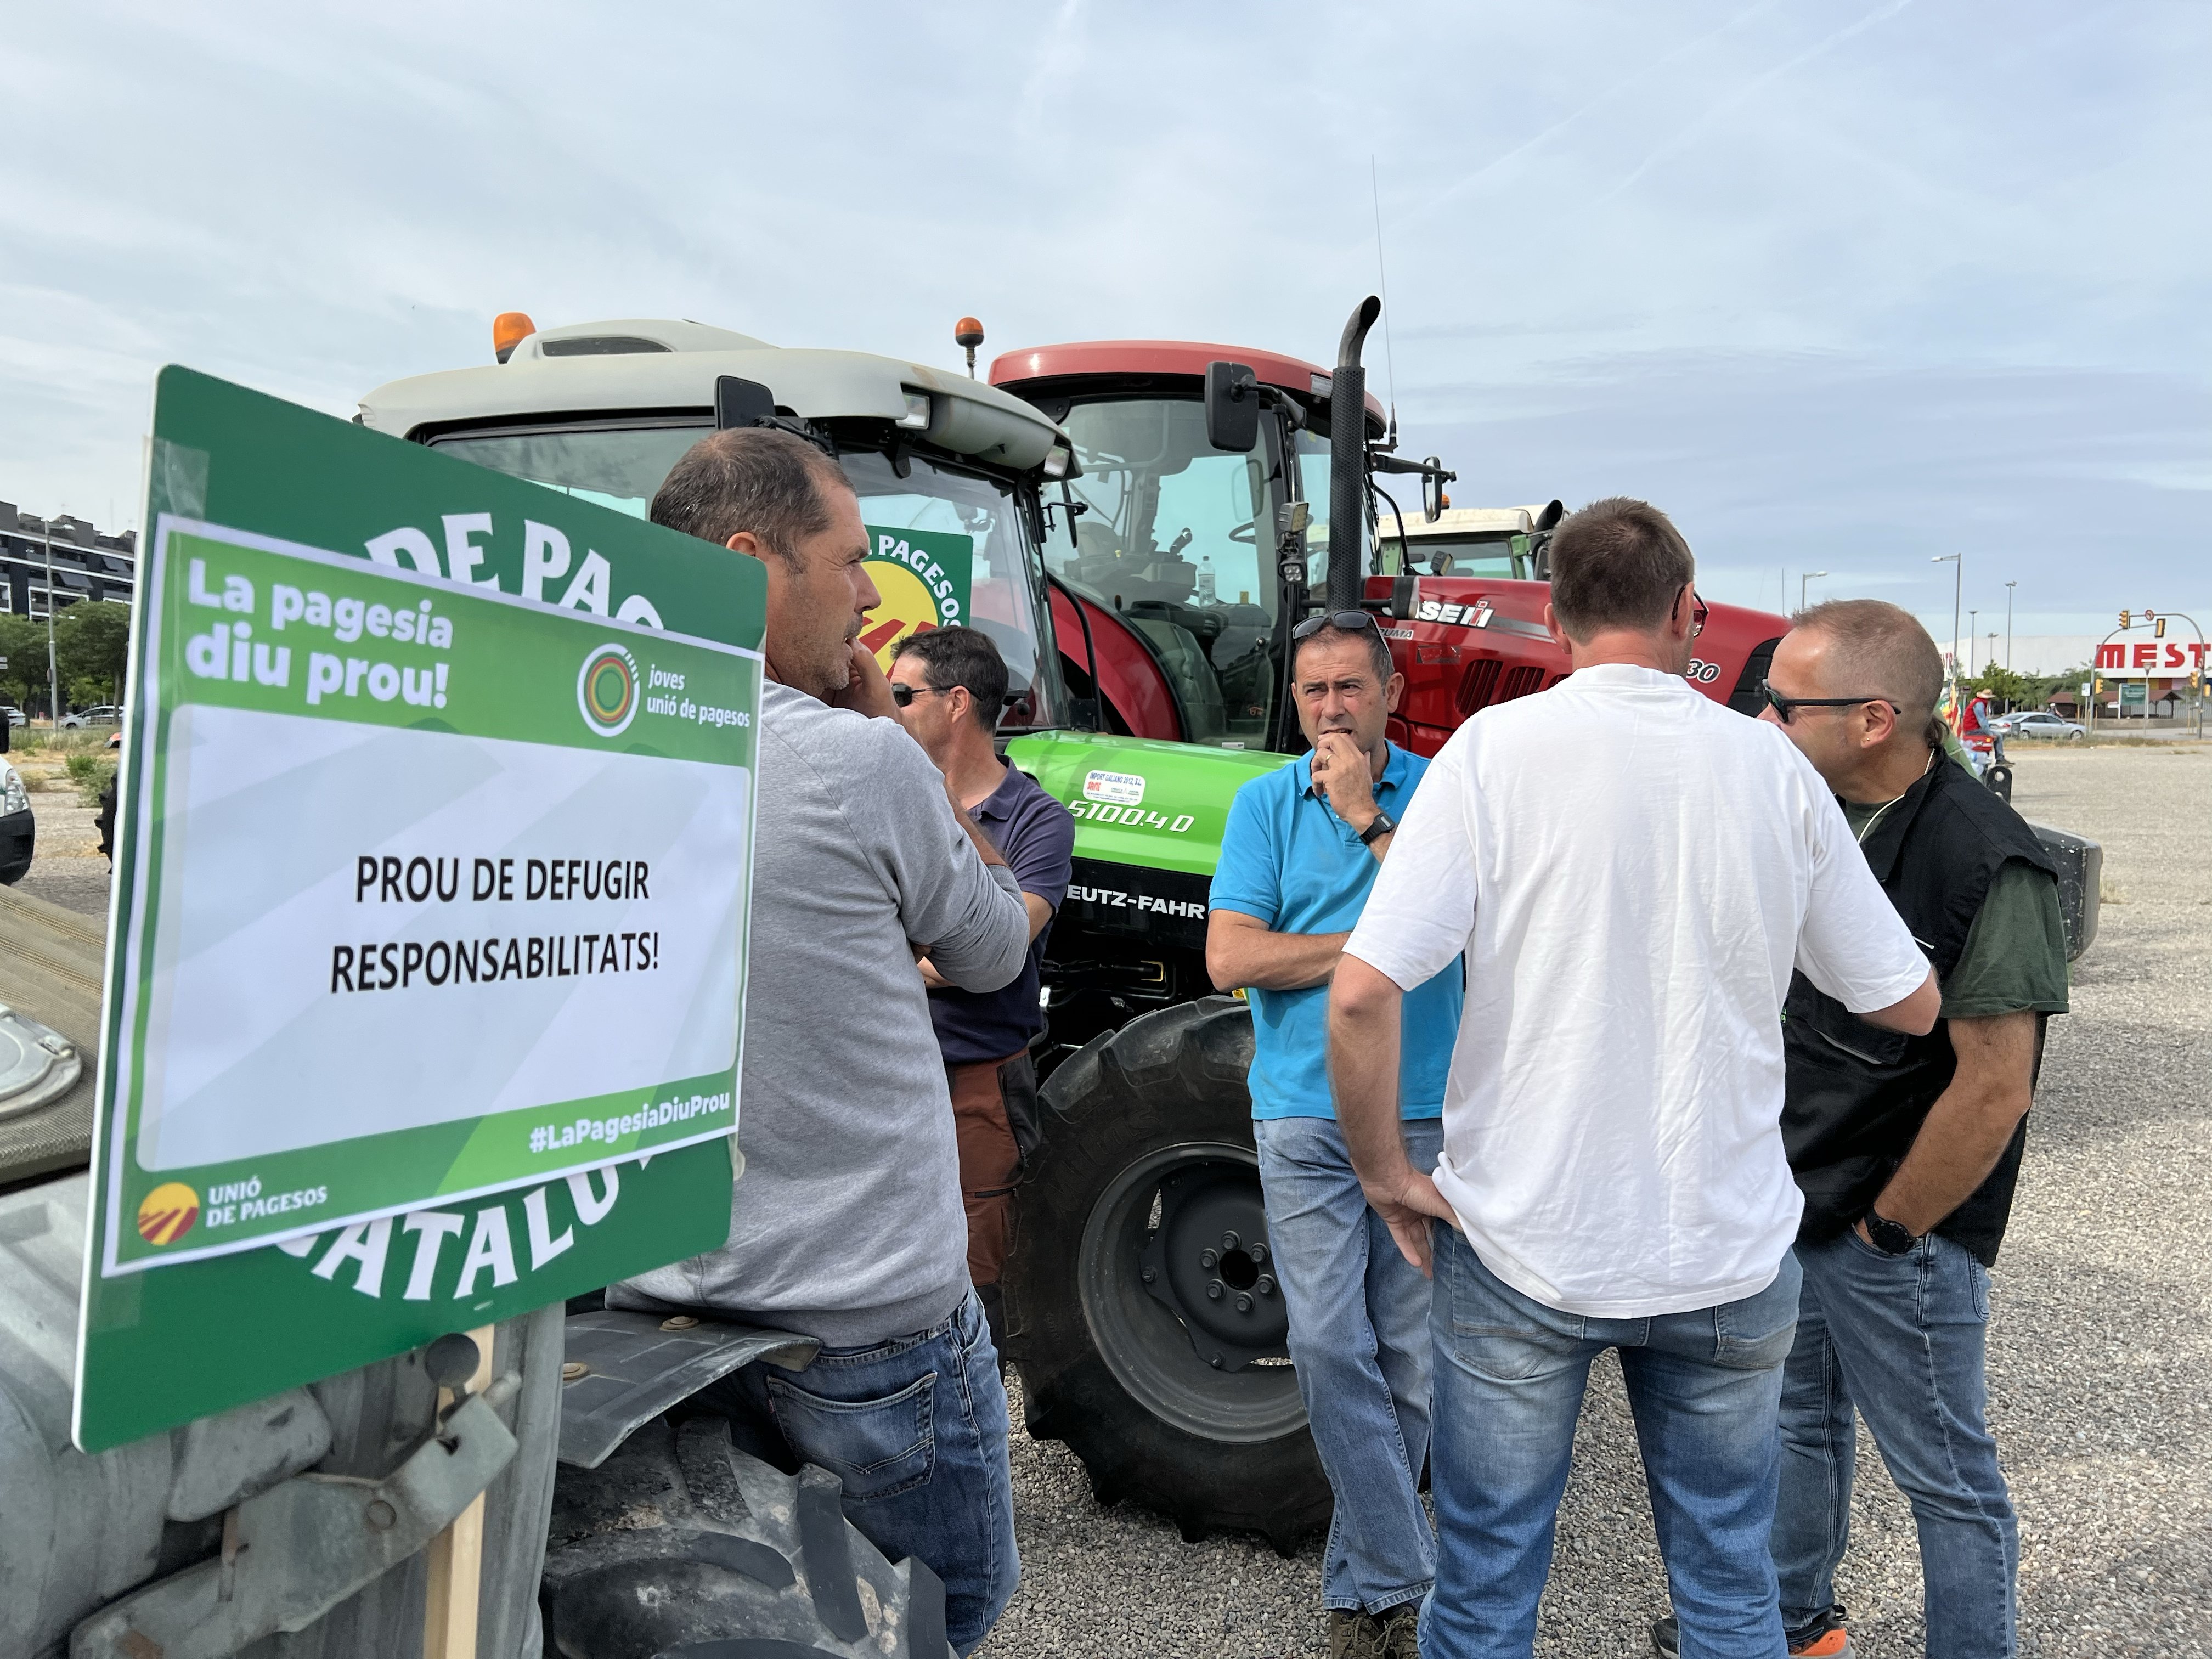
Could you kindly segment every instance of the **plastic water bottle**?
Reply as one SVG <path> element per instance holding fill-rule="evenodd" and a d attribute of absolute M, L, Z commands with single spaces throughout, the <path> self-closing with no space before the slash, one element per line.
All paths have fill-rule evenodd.
<path fill-rule="evenodd" d="M 1201 605 L 1212 605 L 1217 602 L 1216 574 L 1211 564 L 1210 556 L 1202 556 L 1196 579 L 1196 600 Z"/>

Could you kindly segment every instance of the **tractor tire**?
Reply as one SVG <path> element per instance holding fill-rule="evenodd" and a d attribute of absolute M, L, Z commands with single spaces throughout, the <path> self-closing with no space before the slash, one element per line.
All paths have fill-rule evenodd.
<path fill-rule="evenodd" d="M 665 1416 L 646 1424 L 596 1469 L 559 1468 L 540 1595 L 547 1659 L 950 1659 L 943 1583 L 918 1558 L 894 1566 L 844 1517 L 839 1478 L 813 1465 L 790 1477 L 732 1447 L 727 1420 L 708 1415 L 678 1423 Z"/>
<path fill-rule="evenodd" d="M 1130 1501 L 1174 1519 L 1188 1541 L 1223 1530 L 1261 1533 L 1285 1556 L 1328 1525 L 1332 1504 L 1285 1345 L 1287 1328 L 1268 1253 L 1246 1080 L 1254 1048 L 1250 1011 L 1242 1001 L 1216 996 L 1153 1012 L 1094 1040 L 1055 1071 L 1042 1092 L 1045 1146 L 1021 1192 L 1017 1246 L 1006 1278 L 1010 1352 L 1020 1370 L 1030 1434 L 1064 1441 L 1084 1463 L 1100 1502 Z"/>

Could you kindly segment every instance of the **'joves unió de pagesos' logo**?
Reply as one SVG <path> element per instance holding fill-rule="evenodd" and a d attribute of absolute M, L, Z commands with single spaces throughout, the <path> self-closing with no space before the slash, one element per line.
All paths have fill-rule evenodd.
<path fill-rule="evenodd" d="M 632 655 L 618 643 L 606 643 L 594 649 L 585 659 L 578 681 L 579 706 L 587 726 L 597 734 L 611 737 L 623 732 L 635 716 L 639 704 L 639 672 Z"/>

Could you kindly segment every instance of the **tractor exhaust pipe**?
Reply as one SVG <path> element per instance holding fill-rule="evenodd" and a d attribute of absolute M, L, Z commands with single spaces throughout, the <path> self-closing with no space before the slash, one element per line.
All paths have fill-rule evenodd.
<path fill-rule="evenodd" d="M 1345 327 L 1332 380 L 1330 407 L 1331 458 L 1327 602 L 1330 612 L 1358 609 L 1364 584 L 1359 557 L 1364 538 L 1366 497 L 1366 458 L 1364 370 L 1360 360 L 1365 335 L 1381 315 L 1381 300 L 1370 295 L 1353 311 Z"/>

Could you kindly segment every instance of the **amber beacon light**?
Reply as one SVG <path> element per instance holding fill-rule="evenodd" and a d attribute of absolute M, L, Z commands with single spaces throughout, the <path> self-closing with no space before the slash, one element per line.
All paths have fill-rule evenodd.
<path fill-rule="evenodd" d="M 503 364 L 507 362 L 517 345 L 538 330 L 528 313 L 514 311 L 497 314 L 493 322 L 493 337 L 497 362 Z"/>
<path fill-rule="evenodd" d="M 984 341 L 985 334 L 982 324 L 975 317 L 962 317 L 956 324 L 954 337 L 957 344 L 964 348 L 968 371 L 972 380 L 975 374 L 975 350 Z"/>

